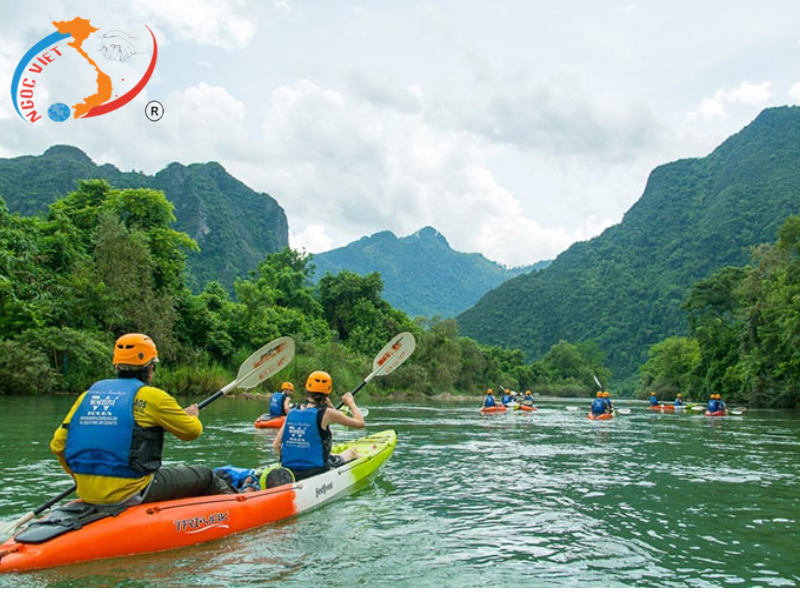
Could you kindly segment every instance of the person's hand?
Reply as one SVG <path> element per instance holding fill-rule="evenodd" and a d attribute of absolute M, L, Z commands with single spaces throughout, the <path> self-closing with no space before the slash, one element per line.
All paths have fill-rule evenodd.
<path fill-rule="evenodd" d="M 192 404 L 184 409 L 185 413 L 190 416 L 197 417 L 199 416 L 199 409 L 198 404 Z"/>
<path fill-rule="evenodd" d="M 345 393 L 342 397 L 342 401 L 352 410 L 355 405 L 354 395 L 353 397 L 352 393 L 348 392 L 349 393 Z"/>

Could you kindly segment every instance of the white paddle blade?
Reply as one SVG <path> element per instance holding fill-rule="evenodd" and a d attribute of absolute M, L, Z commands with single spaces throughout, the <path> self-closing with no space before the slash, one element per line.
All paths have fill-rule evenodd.
<path fill-rule="evenodd" d="M 409 332 L 403 332 L 394 337 L 377 355 L 373 363 L 373 376 L 379 376 L 387 375 L 392 372 L 410 357 L 415 349 L 416 342 L 414 336 Z"/>
<path fill-rule="evenodd" d="M 256 386 L 279 372 L 291 362 L 295 353 L 295 344 L 293 339 L 289 337 L 282 337 L 271 342 L 260 349 L 243 362 L 238 372 L 234 387 L 248 389 Z"/>

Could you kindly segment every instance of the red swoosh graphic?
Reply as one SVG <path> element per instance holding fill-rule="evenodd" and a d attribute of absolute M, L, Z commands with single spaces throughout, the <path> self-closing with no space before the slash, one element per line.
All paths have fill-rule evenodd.
<path fill-rule="evenodd" d="M 155 68 L 158 53 L 156 40 L 150 28 L 146 26 L 150 32 L 153 40 L 153 55 L 147 71 L 139 82 L 126 94 L 110 102 L 92 108 L 82 118 L 94 117 L 108 113 L 120 108 L 135 98 L 147 84 Z"/>

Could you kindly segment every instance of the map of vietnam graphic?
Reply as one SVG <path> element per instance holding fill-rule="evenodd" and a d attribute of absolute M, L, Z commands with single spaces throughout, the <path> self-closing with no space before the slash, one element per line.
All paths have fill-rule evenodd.
<path fill-rule="evenodd" d="M 99 30 L 90 24 L 89 20 L 77 17 L 69 21 L 53 22 L 59 33 L 71 35 L 73 40 L 67 44 L 73 48 L 93 66 L 97 72 L 97 81 L 98 89 L 96 93 L 83 99 L 85 103 L 73 105 L 74 113 L 73 118 L 77 119 L 86 114 L 93 108 L 106 102 L 111 98 L 113 89 L 111 78 L 103 72 L 82 48 L 83 43 L 90 35 Z"/>

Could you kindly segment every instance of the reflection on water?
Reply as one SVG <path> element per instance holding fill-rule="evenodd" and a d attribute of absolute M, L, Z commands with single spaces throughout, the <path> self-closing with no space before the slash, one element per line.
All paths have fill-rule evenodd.
<path fill-rule="evenodd" d="M 599 423 L 587 420 L 583 411 L 567 411 L 563 402 L 543 401 L 537 413 L 512 412 L 482 418 L 475 405 L 460 403 L 387 402 L 370 402 L 369 429 L 395 428 L 399 435 L 398 449 L 373 483 L 352 495 L 297 518 L 209 544 L 154 555 L 64 567 L 38 573 L 2 577 L 1 586 L 328 586 L 332 587 L 717 586 L 796 586 L 800 581 L 800 507 L 797 502 L 800 417 L 791 413 L 749 411 L 744 417 L 711 420 L 697 414 L 652 414 L 641 404 L 630 403 L 632 414 Z M 71 401 L 47 399 L 20 401 L 0 399 L 3 415 L 0 426 L 0 515 L 4 520 L 20 515 L 68 485 L 46 444 Z M 248 466 L 269 461 L 273 431 L 253 429 L 252 422 L 265 407 L 253 401 L 224 399 L 204 412 L 205 434 L 197 443 L 171 441 L 166 453 L 173 461 Z M 351 432 L 336 432 L 339 438 L 358 436 Z"/>

